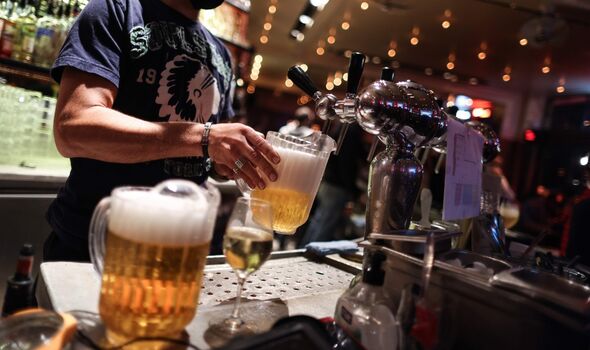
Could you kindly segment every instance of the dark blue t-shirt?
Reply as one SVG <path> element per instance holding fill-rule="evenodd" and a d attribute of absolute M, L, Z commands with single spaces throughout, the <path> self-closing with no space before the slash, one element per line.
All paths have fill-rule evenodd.
<path fill-rule="evenodd" d="M 214 122 L 233 117 L 231 98 L 232 74 L 229 53 L 223 44 L 198 22 L 190 20 L 158 0 L 91 0 L 82 12 L 72 28 L 51 72 L 54 79 L 59 83 L 65 67 L 71 67 L 103 77 L 115 85 L 118 89 L 113 108 L 128 115 L 152 122 L 192 121 L 202 123 L 209 121 Z M 71 158 L 71 172 L 66 183 L 48 210 L 47 217 L 49 223 L 58 236 L 75 248 L 86 250 L 89 222 L 94 208 L 100 199 L 109 195 L 113 188 L 126 185 L 152 186 L 168 178 L 186 178 L 201 184 L 207 177 L 203 158 L 191 157 L 158 160 L 131 164 L 110 163 L 86 158 Z"/>

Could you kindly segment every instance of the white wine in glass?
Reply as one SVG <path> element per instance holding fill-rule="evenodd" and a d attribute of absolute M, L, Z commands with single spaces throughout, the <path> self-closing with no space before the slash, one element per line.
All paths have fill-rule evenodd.
<path fill-rule="evenodd" d="M 224 254 L 227 262 L 235 271 L 238 281 L 238 285 L 236 299 L 231 316 L 220 322 L 211 325 L 205 334 L 205 339 L 213 348 L 222 345 L 233 337 L 254 333 L 255 327 L 243 321 L 240 317 L 240 301 L 244 283 L 250 274 L 258 269 L 268 258 L 272 250 L 273 238 L 271 203 L 263 200 L 252 198 L 240 197 L 236 202 L 227 226 L 223 243 Z"/>

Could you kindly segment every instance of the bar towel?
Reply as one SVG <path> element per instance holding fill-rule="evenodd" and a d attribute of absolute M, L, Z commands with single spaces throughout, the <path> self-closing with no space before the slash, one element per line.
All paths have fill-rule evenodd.
<path fill-rule="evenodd" d="M 351 241 L 343 240 L 338 241 L 318 242 L 311 242 L 305 246 L 307 252 L 310 252 L 320 256 L 325 256 L 330 254 L 343 253 L 353 253 L 358 251 L 358 247 L 357 243 Z"/>

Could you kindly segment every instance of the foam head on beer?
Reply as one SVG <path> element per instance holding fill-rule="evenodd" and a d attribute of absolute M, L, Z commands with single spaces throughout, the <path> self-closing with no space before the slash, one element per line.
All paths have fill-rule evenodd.
<path fill-rule="evenodd" d="M 147 243 L 169 245 L 201 244 L 210 241 L 212 234 L 213 222 L 210 211 L 211 205 L 216 207 L 216 203 L 210 203 L 207 197 L 201 194 L 196 185 L 188 181 L 172 180 L 152 189 L 144 191 L 113 191 L 109 222 L 109 231 L 130 240 Z M 176 188 L 175 183 L 180 183 L 184 190 L 181 196 L 166 189 L 170 187 Z"/>

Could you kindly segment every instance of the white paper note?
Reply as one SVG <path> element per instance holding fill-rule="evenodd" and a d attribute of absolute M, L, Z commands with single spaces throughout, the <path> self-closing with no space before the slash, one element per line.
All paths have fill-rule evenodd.
<path fill-rule="evenodd" d="M 456 120 L 449 118 L 446 141 L 447 141 L 447 155 L 446 160 L 443 217 L 444 220 L 455 220 L 477 216 L 480 212 L 480 206 L 482 171 L 482 155 L 484 139 L 481 134 L 465 126 Z"/>

